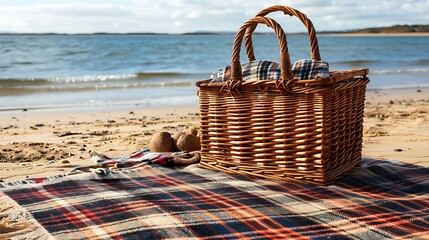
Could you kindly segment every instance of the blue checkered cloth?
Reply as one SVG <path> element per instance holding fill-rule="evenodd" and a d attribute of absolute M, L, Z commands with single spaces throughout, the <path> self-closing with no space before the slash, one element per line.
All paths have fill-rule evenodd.
<path fill-rule="evenodd" d="M 271 61 L 267 60 L 256 60 L 243 64 L 242 65 L 242 73 L 244 81 L 249 80 L 273 80 L 275 81 L 281 79 L 281 75 L 280 66 L 278 62 Z M 329 65 L 326 61 L 316 60 L 297 60 L 292 66 L 292 70 L 293 78 L 298 80 L 307 79 L 313 79 L 319 77 L 329 77 Z M 223 69 L 219 69 L 218 72 L 212 74 L 211 76 L 212 82 L 221 82 L 226 81 L 230 79 L 230 66 L 228 66 Z"/>
<path fill-rule="evenodd" d="M 329 66 L 328 62 L 320 60 L 297 60 L 292 66 L 292 70 L 293 78 L 296 79 L 300 80 L 305 79 L 313 79 L 319 77 L 323 78 L 325 77 L 329 77 L 330 75 L 329 70 Z"/>

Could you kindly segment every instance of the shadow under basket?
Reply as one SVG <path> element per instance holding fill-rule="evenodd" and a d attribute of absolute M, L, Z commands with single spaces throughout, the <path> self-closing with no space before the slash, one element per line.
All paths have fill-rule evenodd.
<path fill-rule="evenodd" d="M 234 93 L 224 91 L 227 82 L 210 83 L 210 79 L 197 82 L 201 120 L 201 167 L 233 173 L 246 174 L 271 179 L 301 181 L 326 185 L 332 183 L 353 170 L 360 167 L 363 131 L 363 122 L 366 86 L 369 81 L 367 77 L 368 69 L 357 69 L 353 70 L 331 72 L 330 77 L 295 81 L 290 88 L 290 93 L 281 92 L 274 81 L 256 81 L 242 82 Z"/>

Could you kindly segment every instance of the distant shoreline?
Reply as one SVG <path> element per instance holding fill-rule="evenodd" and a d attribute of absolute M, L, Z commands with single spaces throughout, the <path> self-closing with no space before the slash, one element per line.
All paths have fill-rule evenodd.
<path fill-rule="evenodd" d="M 360 29 L 341 30 L 331 31 L 333 30 L 316 31 L 319 35 L 328 36 L 429 36 L 429 24 L 424 25 L 414 24 L 412 25 L 398 25 L 382 27 L 376 27 Z M 25 33 L 0 31 L 0 35 L 43 35 L 76 36 L 152 36 L 189 36 L 200 35 L 204 36 L 208 35 L 212 36 L 235 35 L 237 31 L 221 31 L 199 30 L 193 32 L 177 33 L 149 32 L 133 32 L 119 33 L 115 32 L 101 31 L 90 33 L 58 33 L 54 32 L 36 33 Z M 255 32 L 254 35 L 274 35 L 270 30 L 265 32 Z M 307 32 L 295 32 L 286 34 L 290 35 L 307 35 Z"/>
<path fill-rule="evenodd" d="M 226 36 L 233 36 L 237 33 L 233 32 L 220 32 L 218 33 L 179 33 L 175 34 L 169 33 L 77 33 L 73 34 L 63 33 L 0 33 L 0 36 Z M 317 32 L 316 30 L 317 36 L 340 37 L 351 37 L 360 36 L 364 37 L 366 36 L 370 37 L 379 36 L 429 36 L 429 32 L 399 33 L 349 33 L 345 32 L 343 33 Z M 286 33 L 287 35 L 292 36 L 306 36 L 308 33 Z M 254 35 L 275 35 L 274 33 L 268 32 L 258 32 Z"/>

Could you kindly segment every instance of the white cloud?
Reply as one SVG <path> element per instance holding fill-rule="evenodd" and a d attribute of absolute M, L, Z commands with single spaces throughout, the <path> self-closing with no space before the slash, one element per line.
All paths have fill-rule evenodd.
<path fill-rule="evenodd" d="M 64 4 L 39 4 L 24 6 L 16 6 L 0 7 L 0 31 L 25 32 L 92 32 L 116 26 L 122 22 L 115 19 L 126 17 L 130 12 L 129 8 L 119 5 L 108 4 L 69 3 Z"/>
<path fill-rule="evenodd" d="M 56 1 L 44 0 L 45 4 L 35 4 L 31 1 L 22 0 L 20 4 L 9 3 L 0 7 L 0 31 L 25 32 L 50 32 L 73 33 L 100 32 L 159 32 L 178 33 L 202 30 L 211 31 L 235 31 L 246 20 L 267 6 L 276 4 L 292 6 L 306 13 L 313 22 L 317 30 L 338 30 L 398 24 L 428 24 L 429 0 L 394 0 L 390 1 L 350 0 L 309 0 L 303 1 L 281 0 L 264 1 L 258 0 L 155 0 L 126 0 L 122 1 L 114 0 L 81 0 L 74 3 L 67 1 Z M 295 32 L 304 30 L 301 24 L 295 19 L 287 18 L 278 13 L 273 15 L 285 28 L 286 32 Z"/>

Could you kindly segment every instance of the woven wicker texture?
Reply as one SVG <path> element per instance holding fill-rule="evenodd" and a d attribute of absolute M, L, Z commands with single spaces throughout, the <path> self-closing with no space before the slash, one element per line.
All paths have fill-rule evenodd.
<path fill-rule="evenodd" d="M 331 77 L 302 80 L 291 79 L 290 62 L 285 34 L 279 25 L 272 19 L 259 16 L 246 21 L 238 32 L 234 41 L 231 65 L 231 81 L 212 83 L 208 80 L 198 82 L 201 122 L 201 167 L 235 173 L 245 174 L 274 179 L 295 180 L 323 184 L 331 183 L 347 173 L 360 166 L 361 160 L 363 114 L 368 70 L 364 69 L 331 72 Z M 277 81 L 272 80 L 242 81 L 239 57 L 241 44 L 245 35 L 251 33 L 258 23 L 262 23 L 275 30 L 280 46 L 280 64 L 282 72 L 282 79 Z M 320 58 L 317 40 L 309 40 L 317 45 L 312 47 L 312 56 Z M 293 14 L 300 13 L 295 9 Z"/>
<path fill-rule="evenodd" d="M 263 10 L 259 12 L 256 16 L 265 16 L 270 13 L 278 11 L 282 11 L 285 15 L 296 16 L 305 26 L 307 28 L 310 41 L 311 51 L 312 49 L 311 55 L 311 59 L 316 60 L 321 60 L 316 33 L 312 23 L 305 14 L 291 7 L 278 5 L 274 5 Z M 254 51 L 253 53 L 252 34 L 256 28 L 256 24 L 255 26 L 248 28 L 246 33 L 245 40 L 245 45 L 247 53 L 248 59 L 250 61 L 255 60 Z"/>

